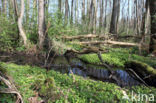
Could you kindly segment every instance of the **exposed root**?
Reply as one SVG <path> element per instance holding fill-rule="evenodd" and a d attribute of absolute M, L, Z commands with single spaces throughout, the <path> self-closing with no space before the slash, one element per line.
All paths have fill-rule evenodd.
<path fill-rule="evenodd" d="M 23 103 L 23 101 L 22 97 L 13 83 L 12 83 L 8 80 L 1 76 L 2 73 L 0 71 L 0 80 L 5 83 L 8 87 L 9 88 L 5 88 L 1 89 L 0 87 L 0 93 L 12 94 L 16 94 L 17 95 L 17 99 L 16 103 Z"/>

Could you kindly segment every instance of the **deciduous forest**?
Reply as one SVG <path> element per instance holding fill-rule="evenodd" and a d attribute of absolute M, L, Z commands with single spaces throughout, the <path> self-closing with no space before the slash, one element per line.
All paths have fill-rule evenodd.
<path fill-rule="evenodd" d="M 155 103 L 156 101 L 156 0 L 0 0 L 0 103 Z"/>

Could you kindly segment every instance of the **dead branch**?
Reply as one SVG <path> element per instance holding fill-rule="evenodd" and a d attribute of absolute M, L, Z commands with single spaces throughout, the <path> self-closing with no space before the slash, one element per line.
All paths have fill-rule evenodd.
<path fill-rule="evenodd" d="M 17 99 L 18 103 L 23 103 L 23 101 L 22 97 L 13 83 L 10 83 L 9 80 L 6 79 L 0 75 L 0 80 L 5 83 L 8 87 L 9 88 L 5 88 L 1 89 L 0 87 L 0 93 L 14 94 L 18 95 L 17 96 Z M 1 72 L 0 74 L 2 74 Z M 18 100 L 19 100 L 19 101 L 18 102 Z"/>
<path fill-rule="evenodd" d="M 137 72 L 136 74 L 135 71 L 129 68 L 127 70 L 129 71 L 139 80 L 146 86 L 148 86 L 148 84 L 142 79 L 141 78 L 138 74 L 137 76 Z"/>
<path fill-rule="evenodd" d="M 128 43 L 124 42 L 112 41 L 108 40 L 106 41 L 95 41 L 81 42 L 73 42 L 71 43 L 76 44 L 85 45 L 90 44 L 94 45 L 99 44 L 109 44 L 113 45 L 124 46 L 133 47 L 134 46 L 139 47 L 139 44 L 133 43 Z"/>
<path fill-rule="evenodd" d="M 63 36 L 62 39 L 70 40 L 77 39 L 90 38 L 101 38 L 106 39 L 111 37 L 113 35 L 100 35 L 90 34 L 86 34 L 88 35 L 84 35 L 72 36 Z"/>

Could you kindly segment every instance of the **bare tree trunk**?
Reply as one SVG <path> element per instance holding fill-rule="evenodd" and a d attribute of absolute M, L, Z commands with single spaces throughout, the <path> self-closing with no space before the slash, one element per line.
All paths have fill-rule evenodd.
<path fill-rule="evenodd" d="M 137 35 L 139 35 L 139 26 L 138 23 L 139 25 L 138 18 L 138 0 L 135 0 L 136 8 L 136 23 Z"/>
<path fill-rule="evenodd" d="M 94 18 L 93 20 L 94 20 L 93 26 L 94 24 L 93 29 L 93 33 L 96 34 L 96 30 L 97 18 L 97 5 L 96 0 L 93 0 L 94 10 L 93 14 Z"/>
<path fill-rule="evenodd" d="M 90 24 L 89 22 L 90 27 L 89 25 L 89 30 L 90 30 L 92 34 L 93 32 L 94 25 L 94 21 L 93 8 L 93 0 L 91 0 L 90 8 L 89 13 L 89 20 Z"/>
<path fill-rule="evenodd" d="M 0 5 L 0 15 L 1 17 L 2 13 L 1 10 L 2 12 L 2 7 Z M 1 5 L 2 3 L 2 1 L 0 0 Z"/>
<path fill-rule="evenodd" d="M 8 14 L 7 13 L 6 8 L 7 4 L 7 0 L 2 0 L 2 10 L 4 15 Z"/>
<path fill-rule="evenodd" d="M 68 20 L 69 8 L 68 0 L 65 0 L 65 25 L 69 24 L 68 23 Z"/>
<path fill-rule="evenodd" d="M 103 6 L 104 8 L 103 4 L 103 0 L 100 0 L 100 13 L 99 26 L 99 33 L 101 33 L 101 29 L 103 25 L 103 13 L 104 11 Z"/>
<path fill-rule="evenodd" d="M 149 0 L 150 4 L 150 8 L 151 20 L 151 34 L 150 47 L 150 52 L 156 52 L 156 1 L 154 0 Z"/>
<path fill-rule="evenodd" d="M 73 24 L 73 12 L 74 0 L 72 0 L 71 3 L 71 22 L 70 22 L 72 26 Z"/>
<path fill-rule="evenodd" d="M 27 0 L 26 3 L 26 24 L 28 28 L 29 26 L 29 14 L 30 4 L 30 0 Z"/>
<path fill-rule="evenodd" d="M 45 38 L 45 32 L 46 28 L 45 23 L 45 0 L 39 0 L 38 4 L 39 2 L 38 11 L 39 9 L 38 14 L 38 28 L 39 42 L 39 48 L 42 49 L 43 49 L 43 46 Z"/>
<path fill-rule="evenodd" d="M 107 0 L 105 2 L 105 14 L 104 25 L 105 31 L 107 27 L 107 14 L 106 16 L 107 12 Z"/>
<path fill-rule="evenodd" d="M 21 12 L 19 17 L 18 18 L 18 26 L 20 34 L 20 35 L 22 38 L 25 46 L 27 46 L 27 38 L 22 25 L 24 13 L 24 0 L 21 0 Z"/>
<path fill-rule="evenodd" d="M 31 24 L 34 22 L 37 22 L 37 4 L 37 0 L 33 0 L 33 11 L 31 21 L 32 23 Z M 36 20 L 36 21 L 35 21 L 35 20 Z"/>
<path fill-rule="evenodd" d="M 62 0 L 58 0 L 58 5 L 59 11 L 61 14 L 62 4 Z"/>
<path fill-rule="evenodd" d="M 150 7 L 149 0 L 146 0 L 146 14 L 145 27 L 145 33 L 146 35 L 150 34 Z"/>
<path fill-rule="evenodd" d="M 18 17 L 19 13 L 18 10 L 17 1 L 15 0 L 13 0 L 13 5 L 15 18 L 15 21 L 18 22 Z"/>
<path fill-rule="evenodd" d="M 115 34 L 117 34 L 117 27 L 119 15 L 120 9 L 120 0 L 113 0 L 113 8 L 111 20 L 110 29 L 110 33 Z"/>
<path fill-rule="evenodd" d="M 90 0 L 87 0 L 87 23 L 86 24 L 88 25 L 87 30 L 88 33 L 90 28 L 89 22 L 90 24 Z"/>
<path fill-rule="evenodd" d="M 83 0 L 82 5 L 82 22 L 85 22 L 85 0 Z"/>

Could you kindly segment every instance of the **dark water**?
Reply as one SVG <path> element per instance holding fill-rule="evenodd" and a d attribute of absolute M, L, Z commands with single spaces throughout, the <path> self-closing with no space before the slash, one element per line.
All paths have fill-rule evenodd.
<path fill-rule="evenodd" d="M 85 78 L 88 77 L 95 80 L 98 80 L 106 82 L 112 82 L 118 84 L 120 86 L 127 86 L 140 85 L 140 82 L 133 78 L 129 73 L 122 69 L 116 68 L 118 69 L 113 69 L 114 74 L 120 81 L 120 83 L 117 83 L 112 80 L 109 78 L 110 74 L 109 70 L 108 70 L 105 68 L 101 66 L 98 66 L 86 64 L 79 60 L 80 59 L 74 58 L 70 58 L 68 59 L 62 56 L 63 57 L 56 57 L 53 62 L 52 69 L 53 69 L 62 73 L 66 73 L 70 74 L 72 72 L 77 75 L 82 76 Z"/>

